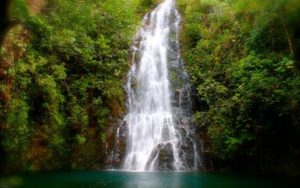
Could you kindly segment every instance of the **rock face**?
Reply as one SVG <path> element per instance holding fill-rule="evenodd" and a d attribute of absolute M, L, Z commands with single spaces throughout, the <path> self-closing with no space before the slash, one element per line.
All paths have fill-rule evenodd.
<path fill-rule="evenodd" d="M 158 158 L 158 162 L 157 167 L 158 165 L 158 170 L 163 171 L 173 171 L 175 170 L 173 166 L 174 161 L 173 152 L 174 152 L 171 144 L 168 143 L 168 144 L 161 146 L 161 149 L 159 151 Z"/>
<path fill-rule="evenodd" d="M 117 169 L 122 165 L 122 161 L 125 155 L 126 145 L 126 141 L 127 131 L 126 122 L 123 121 L 119 119 L 118 121 L 113 124 L 108 133 L 109 137 L 107 141 L 108 145 L 107 158 L 106 156 L 105 167 L 108 169 Z"/>

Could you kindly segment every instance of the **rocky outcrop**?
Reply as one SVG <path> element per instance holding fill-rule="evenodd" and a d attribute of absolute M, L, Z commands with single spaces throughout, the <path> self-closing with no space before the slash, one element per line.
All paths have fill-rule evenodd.
<path fill-rule="evenodd" d="M 122 160 L 124 159 L 125 155 L 126 147 L 127 129 L 126 122 L 121 120 L 122 119 L 118 119 L 116 120 L 111 122 L 111 124 L 108 129 L 107 134 L 108 134 L 107 145 L 106 159 L 104 163 L 105 164 L 105 168 L 112 169 L 119 169 L 122 165 Z"/>
<path fill-rule="evenodd" d="M 160 147 L 160 148 L 158 156 L 158 162 L 157 167 L 158 165 L 158 170 L 163 171 L 173 171 L 175 170 L 173 165 L 174 161 L 173 152 L 174 152 L 171 144 L 169 143 L 166 144 L 161 146 Z"/>

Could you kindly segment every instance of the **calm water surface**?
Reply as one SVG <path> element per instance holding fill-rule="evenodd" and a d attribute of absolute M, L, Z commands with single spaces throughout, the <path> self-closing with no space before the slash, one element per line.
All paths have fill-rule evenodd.
<path fill-rule="evenodd" d="M 294 182 L 287 180 L 267 180 L 237 177 L 233 176 L 215 175 L 196 173 L 157 172 L 151 172 L 141 173 L 131 172 L 109 171 L 76 171 L 72 172 L 65 172 L 53 173 L 35 174 L 0 178 L 0 188 L 20 187 L 21 188 L 292 188 L 297 187 Z"/>

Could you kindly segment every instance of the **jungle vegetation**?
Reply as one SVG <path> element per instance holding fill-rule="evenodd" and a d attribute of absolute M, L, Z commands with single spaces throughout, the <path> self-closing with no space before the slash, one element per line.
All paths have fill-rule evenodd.
<path fill-rule="evenodd" d="M 122 115 L 124 111 L 125 95 L 123 87 L 129 66 L 131 42 L 143 15 L 158 3 L 154 0 L 46 0 L 37 14 L 31 14 L 26 0 L 14 0 L 10 6 L 11 10 L 1 16 L 1 24 L 5 24 L 3 20 L 18 21 L 17 25 L 13 26 L 9 31 L 1 26 L 1 35 L 5 34 L 1 50 L 0 67 L 0 173 L 40 170 L 101 168 L 106 150 L 107 130 L 114 120 Z M 212 162 L 211 170 L 300 176 L 300 59 L 300 0 L 177 0 L 178 6 L 183 18 L 181 34 L 181 51 L 194 91 L 194 122 L 199 128 L 205 150 L 204 155 L 207 160 Z"/>
<path fill-rule="evenodd" d="M 212 160 L 215 168 L 240 172 L 265 173 L 299 175 L 300 139 L 300 56 L 300 0 L 268 0 L 264 1 L 256 0 L 180 0 L 178 3 L 184 18 L 182 36 L 182 48 L 183 58 L 186 64 L 195 93 L 194 120 L 205 136 L 204 143 L 206 156 Z"/>
<path fill-rule="evenodd" d="M 70 0 L 46 0 L 40 13 L 32 15 L 28 7 L 28 1 L 22 0 L 16 0 L 11 4 L 12 8 L 8 13 L 10 17 L 22 23 L 10 30 L 7 34 L 1 51 L 0 82 L 0 169 L 7 172 L 34 170 L 42 170 L 80 168 L 97 168 L 105 153 L 105 142 L 107 138 L 105 128 L 113 117 L 117 117 L 122 112 L 126 95 L 123 90 L 124 77 L 129 66 L 127 62 L 130 50 L 130 45 L 144 13 L 155 3 L 148 0 L 132 0 L 128 1 L 118 0 L 90 0 L 86 1 Z"/>

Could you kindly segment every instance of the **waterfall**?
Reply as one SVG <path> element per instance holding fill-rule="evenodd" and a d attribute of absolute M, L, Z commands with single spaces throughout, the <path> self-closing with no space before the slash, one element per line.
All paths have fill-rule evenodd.
<path fill-rule="evenodd" d="M 176 0 L 166 0 L 160 4 L 150 13 L 145 16 L 142 22 L 142 26 L 136 36 L 133 48 L 133 56 L 131 69 L 128 74 L 128 80 L 126 86 L 128 96 L 127 103 L 127 108 L 128 112 L 121 126 L 126 128 L 126 149 L 125 158 L 123 162 L 123 170 L 136 171 L 153 171 L 157 170 L 172 171 L 183 171 L 196 170 L 202 167 L 196 142 L 193 136 L 193 127 L 190 122 L 191 115 L 190 110 L 192 105 L 189 96 L 189 88 L 188 79 L 183 67 L 179 52 L 178 36 L 180 17 L 176 9 Z"/>

